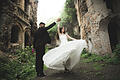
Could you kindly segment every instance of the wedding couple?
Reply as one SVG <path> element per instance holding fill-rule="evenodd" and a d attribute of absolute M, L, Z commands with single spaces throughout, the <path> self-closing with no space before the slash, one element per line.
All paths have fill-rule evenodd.
<path fill-rule="evenodd" d="M 76 39 L 71 37 L 65 32 L 64 27 L 60 28 L 59 24 L 58 27 L 58 33 L 60 42 L 61 42 L 59 46 L 50 50 L 45 54 L 45 46 L 48 42 L 49 45 L 51 42 L 50 36 L 49 35 L 47 31 L 47 30 L 51 28 L 55 25 L 56 25 L 57 22 L 61 21 L 61 20 L 59 17 L 56 22 L 54 22 L 50 25 L 47 27 L 45 27 L 45 23 L 41 22 L 39 26 L 40 26 L 36 32 L 35 32 L 34 36 L 34 40 L 33 44 L 34 48 L 36 51 L 36 68 L 37 76 L 40 77 L 44 77 L 45 75 L 43 71 L 44 65 L 44 64 L 49 68 L 59 70 L 65 70 L 66 72 L 70 70 L 79 62 L 81 53 L 84 48 L 87 48 L 87 44 L 86 41 L 81 39 L 79 40 Z M 73 41 L 68 41 L 68 39 L 70 39 Z"/>

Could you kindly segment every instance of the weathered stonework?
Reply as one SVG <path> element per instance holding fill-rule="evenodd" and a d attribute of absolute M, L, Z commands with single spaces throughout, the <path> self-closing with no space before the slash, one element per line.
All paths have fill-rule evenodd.
<path fill-rule="evenodd" d="M 37 16 L 36 11 L 37 13 L 37 10 L 33 12 L 33 8 L 37 8 L 37 4 L 36 0 L 31 0 L 31 3 L 30 0 L 1 0 L 0 3 L 0 10 L 1 8 L 0 15 L 0 50 L 3 51 L 8 51 L 14 47 L 20 46 L 18 47 L 25 48 L 23 47 L 28 46 L 32 44 L 32 36 L 31 36 L 34 32 L 37 26 L 36 24 L 37 20 L 36 18 Z M 26 9 L 31 11 L 27 12 L 25 9 L 28 8 Z M 31 7 L 28 7 L 29 6 Z M 31 30 L 32 29 L 34 30 Z"/>
<path fill-rule="evenodd" d="M 117 8 L 118 7 L 120 8 L 119 4 L 117 3 L 120 3 L 120 1 L 118 0 L 113 1 L 115 0 L 76 0 L 75 3 L 75 4 L 77 11 L 79 25 L 81 28 L 81 38 L 89 40 L 90 38 L 92 46 L 92 50 L 90 50 L 94 53 L 101 54 L 111 53 L 112 52 L 111 47 L 113 46 L 110 46 L 114 43 L 112 43 L 110 38 L 114 37 L 109 34 L 112 32 L 109 32 L 109 25 L 111 21 L 115 16 L 119 16 L 120 9 L 119 11 Z M 117 35 L 117 40 L 116 45 L 119 41 L 120 43 L 120 40 L 118 36 Z M 120 18 L 119 18 L 115 21 L 119 21 Z M 119 23 L 114 23 L 116 24 L 120 27 L 118 24 Z M 120 35 L 120 33 L 116 33 L 119 35 Z M 115 45 L 115 44 L 113 45 L 114 47 Z M 111 5 L 110 3 L 111 1 Z M 108 8 L 109 7 L 111 8 Z"/>

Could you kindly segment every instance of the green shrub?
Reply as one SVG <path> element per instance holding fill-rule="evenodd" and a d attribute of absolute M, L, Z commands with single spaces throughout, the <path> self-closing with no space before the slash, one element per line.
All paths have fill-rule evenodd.
<path fill-rule="evenodd" d="M 85 50 L 83 50 L 81 57 L 85 58 L 86 59 L 82 61 L 85 62 L 103 62 L 109 64 L 119 64 L 120 62 L 120 44 L 116 45 L 116 48 L 114 49 L 112 55 L 114 56 L 112 56 L 108 54 L 107 54 L 103 56 L 91 53 L 90 53 Z"/>
<path fill-rule="evenodd" d="M 9 57 L 11 58 L 7 57 L 8 58 L 10 59 L 8 60 L 4 59 L 6 58 L 1 57 L 0 60 L 0 80 L 30 80 L 34 78 L 36 74 L 35 67 L 35 51 L 33 54 L 32 49 L 32 47 L 27 47 L 23 50 L 16 50 L 18 51 L 14 54 L 9 55 L 12 57 Z"/>
<path fill-rule="evenodd" d="M 120 43 L 118 44 L 117 44 L 115 49 L 113 51 L 114 56 L 116 56 L 120 61 Z"/>

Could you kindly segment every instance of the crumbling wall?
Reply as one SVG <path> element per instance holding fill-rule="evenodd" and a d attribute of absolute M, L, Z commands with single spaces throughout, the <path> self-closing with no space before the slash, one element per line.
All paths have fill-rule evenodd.
<path fill-rule="evenodd" d="M 107 10 L 106 4 L 104 0 L 77 0 L 75 3 L 77 11 L 77 15 L 79 15 L 78 17 L 78 21 L 81 28 L 81 38 L 89 40 L 89 38 L 92 46 L 91 50 L 92 49 L 91 51 L 94 53 L 101 54 L 111 53 L 111 48 L 109 38 L 108 31 L 107 27 L 108 29 L 109 15 L 112 12 L 110 12 L 108 8 Z M 80 7 L 81 6 L 83 7 Z"/>
<path fill-rule="evenodd" d="M 32 36 L 34 32 L 36 29 L 37 25 L 35 25 L 37 21 L 37 12 L 36 14 L 37 10 L 36 11 L 37 7 L 37 3 L 36 0 L 32 0 L 32 2 L 28 2 L 31 0 L 28 1 L 28 0 L 1 0 L 0 7 L 1 11 L 0 9 L 0 50 L 6 52 L 4 51 L 11 52 L 12 49 L 19 48 L 24 48 L 26 46 L 32 45 Z M 31 14 L 31 15 L 28 14 L 32 13 Z M 24 3 L 27 2 L 26 4 Z M 32 9 L 35 8 L 34 10 Z M 31 16 L 32 14 L 32 18 Z M 33 5 L 34 4 L 36 5 Z M 28 9 L 25 9 L 26 8 Z M 28 10 L 30 11 L 27 11 Z"/>

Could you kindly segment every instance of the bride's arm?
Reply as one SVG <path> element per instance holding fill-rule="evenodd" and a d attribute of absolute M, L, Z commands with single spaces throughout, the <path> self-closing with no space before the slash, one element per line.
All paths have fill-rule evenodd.
<path fill-rule="evenodd" d="M 60 33 L 60 25 L 58 23 L 58 28 L 57 29 L 59 35 Z"/>
<path fill-rule="evenodd" d="M 67 38 L 72 39 L 70 40 L 75 40 L 77 39 L 73 38 L 66 33 Z"/>

